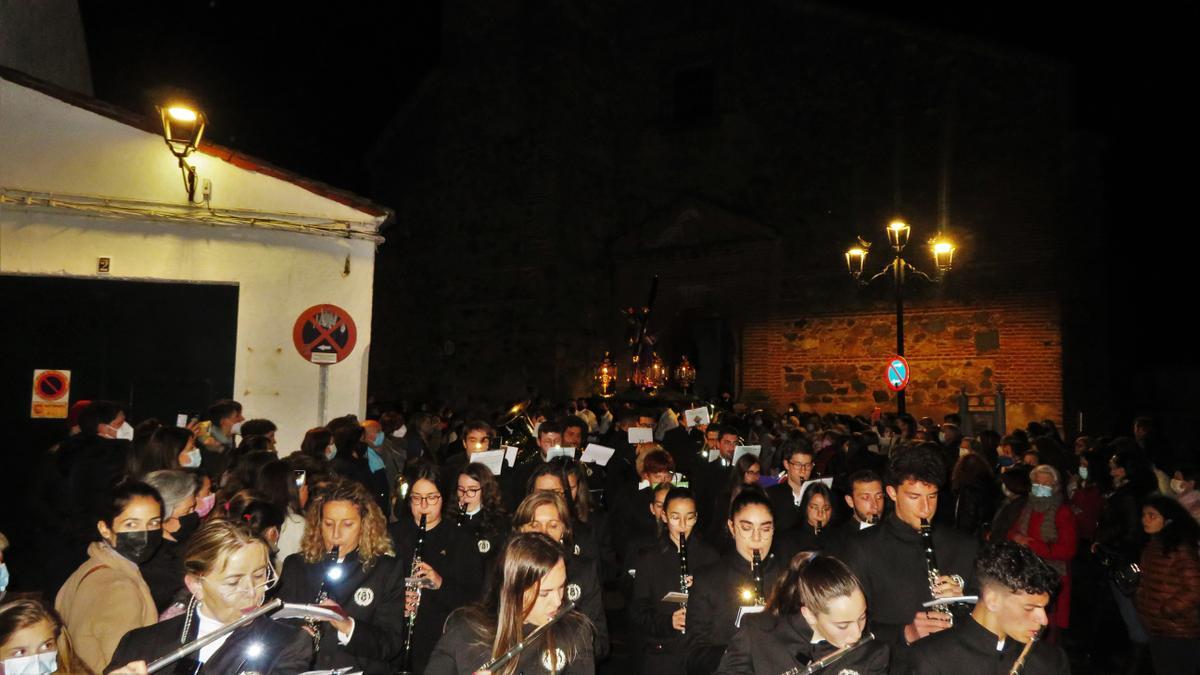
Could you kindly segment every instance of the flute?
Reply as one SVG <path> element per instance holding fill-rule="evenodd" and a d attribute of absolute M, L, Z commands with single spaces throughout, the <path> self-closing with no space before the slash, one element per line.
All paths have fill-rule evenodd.
<path fill-rule="evenodd" d="M 168 666 L 182 658 L 201 649 L 209 644 L 250 623 L 259 617 L 279 609 L 284 604 L 281 599 L 276 598 L 248 614 L 210 633 L 181 646 L 164 656 L 151 662 L 147 667 L 147 673 L 154 673 Z"/>
<path fill-rule="evenodd" d="M 804 667 L 797 667 L 784 672 L 780 675 L 812 675 L 817 672 L 832 665 L 854 651 L 875 639 L 874 633 L 868 632 L 863 634 L 857 642 L 842 648 L 817 661 L 811 663 Z"/>
<path fill-rule="evenodd" d="M 1008 675 L 1019 675 L 1024 667 L 1027 656 L 1040 636 L 1041 628 L 1028 641 L 1023 648 Z"/>
<path fill-rule="evenodd" d="M 504 665 L 513 658 L 519 655 L 527 646 L 531 645 L 554 624 L 574 609 L 575 605 L 574 601 L 567 601 L 567 603 L 561 606 L 548 622 L 537 628 L 517 644 L 500 656 L 480 666 L 476 671 L 491 671 Z"/>

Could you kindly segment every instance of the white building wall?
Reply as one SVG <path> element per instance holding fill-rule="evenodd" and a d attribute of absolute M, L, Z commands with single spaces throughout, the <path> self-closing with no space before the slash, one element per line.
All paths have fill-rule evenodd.
<path fill-rule="evenodd" d="M 243 403 L 247 417 L 264 417 L 277 422 L 281 453 L 297 449 L 305 431 L 326 421 L 317 419 L 318 366 L 305 362 L 292 345 L 292 327 L 301 310 L 320 303 L 336 304 L 351 313 L 358 330 L 357 344 L 349 359 L 329 367 L 328 416 L 365 412 L 375 248 L 373 241 L 251 228 L 168 222 L 127 216 L 117 220 L 81 215 L 62 209 L 34 209 L 12 204 L 0 205 L 0 274 L 97 276 L 97 257 L 112 257 L 111 278 L 180 282 L 233 283 L 239 286 L 234 397 Z M 56 194 L 85 195 L 181 204 L 186 200 L 177 164 L 160 138 L 0 79 L 0 187 Z M 285 182 L 236 167 L 210 156 L 195 155 L 202 176 L 214 180 L 214 207 L 293 213 L 308 218 L 333 218 L 378 225 L 381 219 Z M 202 312 L 202 308 L 179 307 L 169 311 Z"/>

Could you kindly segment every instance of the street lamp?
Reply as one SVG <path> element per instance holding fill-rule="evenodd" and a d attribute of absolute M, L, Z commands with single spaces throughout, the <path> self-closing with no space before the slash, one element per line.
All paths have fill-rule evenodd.
<path fill-rule="evenodd" d="M 196 168 L 186 163 L 186 157 L 196 150 L 201 140 L 207 121 L 203 113 L 189 106 L 177 103 L 164 106 L 158 108 L 162 122 L 164 139 L 173 155 L 177 157 L 190 203 L 196 201 L 197 177 Z"/>
<path fill-rule="evenodd" d="M 904 355 L 903 289 L 908 273 L 914 274 L 930 282 L 940 282 L 951 268 L 955 249 L 954 244 L 940 233 L 929 242 L 937 273 L 936 277 L 930 277 L 904 259 L 903 254 L 909 240 L 911 229 L 903 220 L 892 220 L 886 228 L 889 244 L 894 252 L 893 259 L 878 273 L 866 280 L 862 279 L 870 244 L 859 236 L 857 244 L 846 251 L 845 255 L 848 271 L 860 285 L 865 286 L 886 275 L 890 272 L 895 284 L 896 318 L 896 353 L 900 356 Z M 897 409 L 899 414 L 906 414 L 905 390 L 901 389 L 897 394 Z"/>

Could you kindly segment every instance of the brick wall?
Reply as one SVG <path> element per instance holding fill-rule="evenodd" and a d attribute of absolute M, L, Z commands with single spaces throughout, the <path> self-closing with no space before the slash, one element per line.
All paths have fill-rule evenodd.
<path fill-rule="evenodd" d="M 1060 310 L 1054 295 L 1022 294 L 959 306 L 905 308 L 906 357 L 912 370 L 908 394 L 908 411 L 917 416 L 929 415 L 936 419 L 957 409 L 957 394 L 992 394 L 1002 385 L 1007 397 L 1006 416 L 1009 429 L 1045 417 L 1061 423 L 1063 411 Z M 867 414 L 875 405 L 894 410 L 894 397 L 885 384 L 885 367 L 895 350 L 895 317 L 893 312 L 812 315 L 792 314 L 747 325 L 743 333 L 743 395 L 765 394 L 776 408 L 794 401 L 806 409 Z"/>

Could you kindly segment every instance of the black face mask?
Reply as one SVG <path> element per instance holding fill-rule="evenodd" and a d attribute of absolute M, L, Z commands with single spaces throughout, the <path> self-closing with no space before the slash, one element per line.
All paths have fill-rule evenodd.
<path fill-rule="evenodd" d="M 122 556 L 139 565 L 150 559 L 158 549 L 162 539 L 162 533 L 161 529 L 115 533 L 116 542 L 113 548 Z"/>
<path fill-rule="evenodd" d="M 201 523 L 201 519 L 198 513 L 194 511 L 178 518 L 179 525 L 179 529 L 170 534 L 178 543 L 183 543 L 187 541 L 193 533 L 197 530 Z"/>

